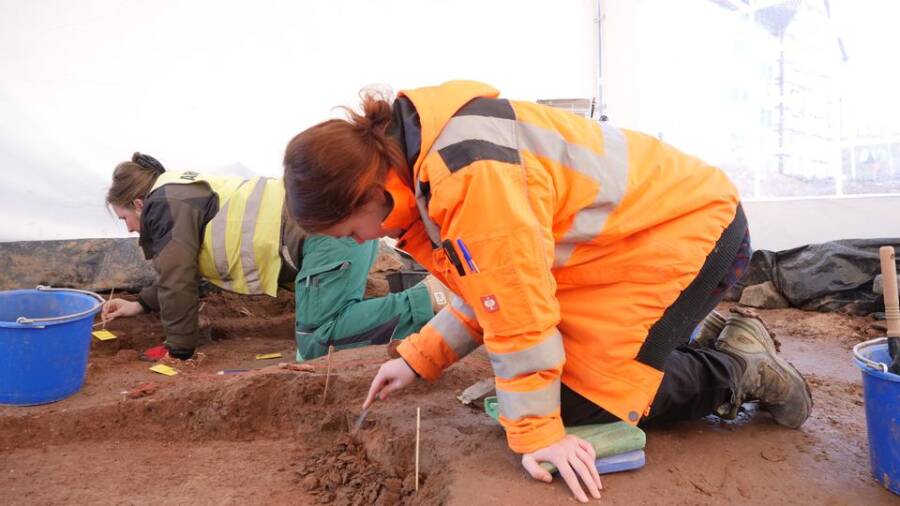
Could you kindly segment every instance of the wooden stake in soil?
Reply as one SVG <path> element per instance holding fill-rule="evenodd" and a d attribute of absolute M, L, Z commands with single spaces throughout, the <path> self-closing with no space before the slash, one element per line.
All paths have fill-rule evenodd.
<path fill-rule="evenodd" d="M 334 347 L 333 345 L 330 345 L 328 350 L 327 369 L 325 385 L 322 398 L 322 404 L 324 405 L 326 402 L 332 367 L 332 359 Z"/>
<path fill-rule="evenodd" d="M 419 487 L 419 470 L 420 428 L 420 408 L 417 406 L 416 427 L 415 454 L 415 491 L 418 491 Z"/>

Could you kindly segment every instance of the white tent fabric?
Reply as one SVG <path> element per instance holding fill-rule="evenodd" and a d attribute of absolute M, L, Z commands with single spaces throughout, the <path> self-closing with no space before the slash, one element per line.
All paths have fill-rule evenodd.
<path fill-rule="evenodd" d="M 171 169 L 211 170 L 222 173 L 279 175 L 284 144 L 300 130 L 336 114 L 334 105 L 355 105 L 359 89 L 371 83 L 385 83 L 396 89 L 435 84 L 455 78 L 479 79 L 498 87 L 505 96 L 527 99 L 593 96 L 592 0 L 549 2 L 541 0 L 436 0 L 224 1 L 202 0 L 151 0 L 123 2 L 114 0 L 0 0 L 0 238 L 0 242 L 13 241 L 127 236 L 124 227 L 104 209 L 103 200 L 112 168 L 138 150 L 155 156 Z"/>

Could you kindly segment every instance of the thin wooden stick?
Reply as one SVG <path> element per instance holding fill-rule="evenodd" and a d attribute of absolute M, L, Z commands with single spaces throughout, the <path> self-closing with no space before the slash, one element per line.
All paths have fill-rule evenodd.
<path fill-rule="evenodd" d="M 324 405 L 326 402 L 332 367 L 332 361 L 334 346 L 330 344 L 328 352 L 328 361 L 325 385 L 322 398 L 322 404 Z"/>
<path fill-rule="evenodd" d="M 112 286 L 108 300 L 104 303 L 104 307 L 101 311 L 102 321 L 102 329 L 105 330 L 106 328 L 107 319 L 105 313 L 107 307 L 109 303 L 113 297 L 115 288 Z"/>
<path fill-rule="evenodd" d="M 205 300 L 204 302 L 202 302 L 198 310 L 198 315 L 203 310 L 206 304 Z"/>
<path fill-rule="evenodd" d="M 419 487 L 419 470 L 420 428 L 420 408 L 417 406 L 416 427 L 415 456 L 415 491 L 418 491 Z"/>

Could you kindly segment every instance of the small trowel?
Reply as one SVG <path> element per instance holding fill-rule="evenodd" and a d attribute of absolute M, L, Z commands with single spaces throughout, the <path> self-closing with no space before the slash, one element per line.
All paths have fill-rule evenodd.
<path fill-rule="evenodd" d="M 363 410 L 351 428 L 350 433 L 351 436 L 355 435 L 361 427 L 369 411 L 374 404 L 378 397 L 376 396 L 373 400 L 371 404 Z"/>

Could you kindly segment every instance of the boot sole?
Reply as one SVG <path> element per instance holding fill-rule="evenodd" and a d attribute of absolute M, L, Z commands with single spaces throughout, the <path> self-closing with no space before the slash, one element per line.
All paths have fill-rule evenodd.
<path fill-rule="evenodd" d="M 776 362 L 783 370 L 787 371 L 788 375 L 793 378 L 799 379 L 805 390 L 806 395 L 804 399 L 805 416 L 799 424 L 786 424 L 779 421 L 779 424 L 791 428 L 796 429 L 803 425 L 810 415 L 814 404 L 810 388 L 804 377 L 802 375 L 791 363 L 771 353 L 770 354 Z"/>

